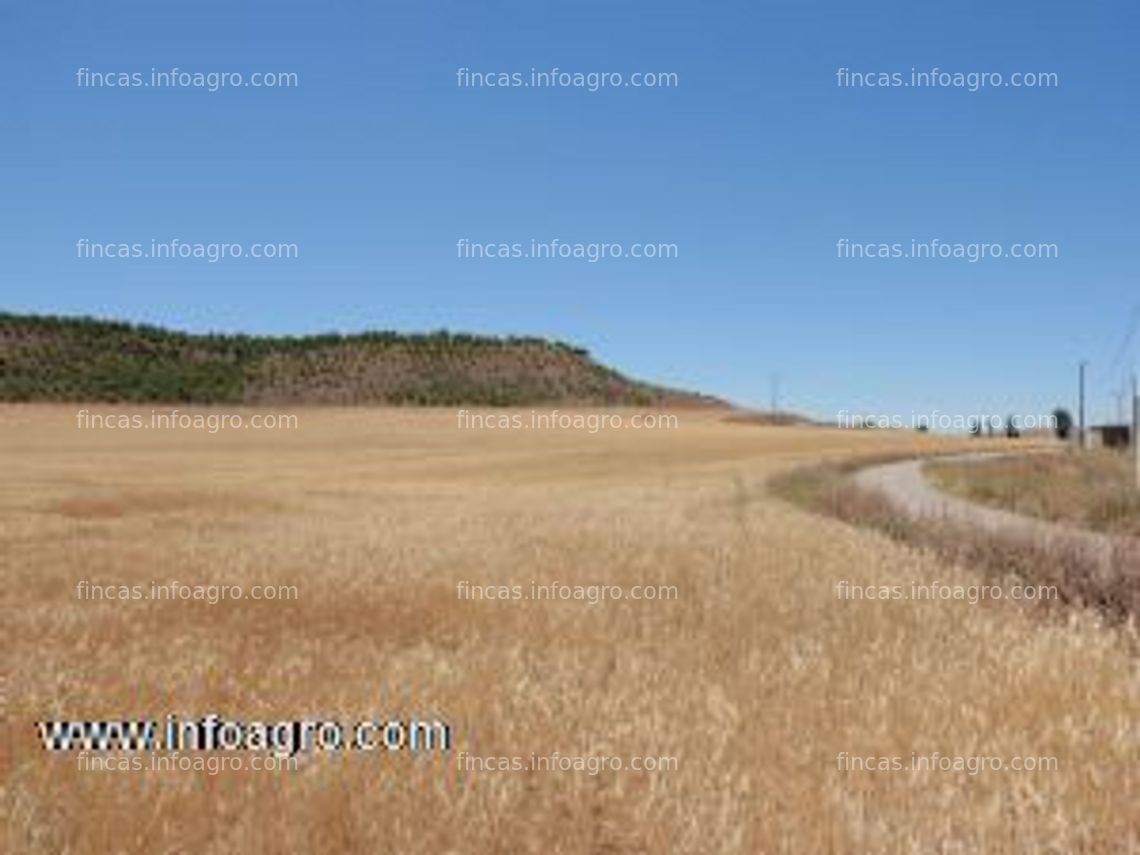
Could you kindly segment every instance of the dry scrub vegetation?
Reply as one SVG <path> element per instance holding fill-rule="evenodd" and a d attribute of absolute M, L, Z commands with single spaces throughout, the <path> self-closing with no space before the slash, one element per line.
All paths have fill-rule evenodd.
<path fill-rule="evenodd" d="M 1063 452 L 1054 454 L 1007 457 L 970 463 L 939 463 L 927 467 L 928 474 L 941 488 L 971 500 L 1025 514 L 1115 534 L 1140 537 L 1140 493 L 1135 488 L 1135 469 L 1132 457 L 1122 452 L 1102 450 L 1088 453 Z"/>
<path fill-rule="evenodd" d="M 909 434 L 727 424 L 714 413 L 683 414 L 680 429 L 663 431 L 458 431 L 453 410 L 303 410 L 293 432 L 78 431 L 71 407 L 0 407 L 0 567 L 4 575 L 3 791 L 9 852 L 126 852 L 1124 852 L 1140 850 L 1140 684 L 1133 636 L 1082 611 L 1051 620 L 1005 603 L 840 602 L 834 586 L 973 580 L 972 572 L 876 533 L 798 509 L 767 491 L 772 473 L 829 459 L 915 452 L 939 442 Z M 455 727 L 456 749 L 478 755 L 593 754 L 678 757 L 675 772 L 491 772 L 456 774 L 454 758 L 364 754 L 310 757 L 293 773 L 89 772 L 40 748 L 33 723 L 44 718 L 158 718 L 169 712 L 258 720 L 440 713 Z M 104 583 L 296 584 L 297 602 L 83 602 L 74 597 L 80 579 Z M 527 584 L 538 582 L 677 585 L 673 602 L 477 602 L 457 600 L 455 584 Z M 843 772 L 835 761 L 841 751 L 861 755 L 1056 756 L 1056 772 Z"/>
<path fill-rule="evenodd" d="M 853 458 L 803 467 L 779 474 L 769 482 L 773 492 L 803 507 L 857 525 L 873 528 L 900 542 L 933 553 L 949 563 L 971 569 L 981 584 L 995 584 L 1005 589 L 1018 584 L 1044 585 L 1055 589 L 1055 595 L 1032 604 L 1050 610 L 1061 609 L 1061 617 L 1068 617 L 1070 607 L 1094 610 L 1112 623 L 1126 623 L 1140 618 L 1140 542 L 1125 536 L 1091 546 L 1080 538 L 1055 537 L 1047 541 L 1021 533 L 988 529 L 949 519 L 914 518 L 899 510 L 889 497 L 855 484 L 852 471 L 874 463 L 865 459 Z M 989 461 L 964 463 L 936 458 L 923 469 L 953 474 L 955 478 L 967 479 L 969 466 L 989 466 Z M 900 456 L 896 454 L 877 462 L 891 462 Z"/>

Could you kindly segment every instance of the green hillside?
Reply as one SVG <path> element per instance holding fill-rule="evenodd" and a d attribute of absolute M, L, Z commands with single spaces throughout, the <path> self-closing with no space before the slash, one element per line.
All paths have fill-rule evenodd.
<path fill-rule="evenodd" d="M 377 332 L 286 337 L 181 333 L 160 328 L 93 319 L 0 313 L 0 401 L 68 401 L 298 404 L 521 405 L 545 403 L 684 406 L 721 404 L 710 397 L 667 389 L 632 380 L 594 361 L 585 350 L 560 342 L 528 337 L 486 337 L 441 331 L 425 334 Z"/>

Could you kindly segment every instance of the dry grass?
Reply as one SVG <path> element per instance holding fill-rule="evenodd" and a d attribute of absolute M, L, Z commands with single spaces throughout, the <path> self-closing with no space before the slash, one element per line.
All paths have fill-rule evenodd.
<path fill-rule="evenodd" d="M 1002 604 L 837 601 L 834 584 L 969 578 L 934 556 L 772 498 L 765 479 L 789 467 L 844 457 L 914 452 L 938 441 L 907 434 L 727 425 L 716 414 L 686 414 L 674 432 L 457 432 L 454 411 L 302 410 L 296 432 L 77 432 L 72 407 L 0 408 L 0 567 L 4 575 L 3 792 L 11 852 L 980 852 L 1124 852 L 1140 850 L 1140 677 L 1123 629 L 1107 628 L 1085 612 L 1057 624 Z M 244 719 L 416 714 L 438 709 L 456 728 L 457 748 L 480 755 L 587 754 L 677 756 L 675 773 L 454 773 L 454 763 L 400 755 L 317 756 L 293 773 L 86 772 L 40 749 L 32 723 L 42 718 L 115 718 L 217 712 Z M 127 584 L 169 581 L 298 585 L 295 603 L 77 602 L 73 588 L 80 579 Z M 460 602 L 455 583 L 487 583 L 676 584 L 675 603 Z M 1053 772 L 839 772 L 836 754 L 1048 755 L 1059 759 Z"/>
<path fill-rule="evenodd" d="M 971 463 L 939 463 L 927 467 L 928 474 L 941 488 L 974 501 L 1028 515 L 1115 534 L 1140 537 L 1140 491 L 1136 490 L 1134 460 L 1128 455 L 1107 450 L 1082 454 L 1071 452 L 1010 457 Z"/>
<path fill-rule="evenodd" d="M 1027 604 L 1067 619 L 1071 608 L 1094 610 L 1116 625 L 1140 619 L 1140 543 L 1123 538 L 1104 549 L 1091 549 L 1082 542 L 1056 539 L 1047 543 L 1028 539 L 1019 533 L 999 532 L 947 519 L 915 519 L 902 514 L 886 496 L 860 487 L 850 477 L 858 461 L 842 461 L 805 467 L 781 474 L 771 481 L 774 492 L 807 509 L 832 516 L 840 520 L 878 530 L 894 540 L 934 554 L 954 566 L 969 569 L 982 583 L 997 585 L 1006 590 L 1017 584 L 1044 585 L 1055 589 L 1057 596 Z M 962 464 L 933 462 L 925 468 L 952 469 Z M 891 462 L 900 458 L 895 454 L 872 462 Z M 858 466 L 873 464 L 864 460 Z"/>

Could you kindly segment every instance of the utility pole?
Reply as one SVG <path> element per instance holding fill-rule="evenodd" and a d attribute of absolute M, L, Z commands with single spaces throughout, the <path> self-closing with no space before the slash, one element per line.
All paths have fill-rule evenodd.
<path fill-rule="evenodd" d="M 1081 450 L 1085 450 L 1087 443 L 1085 405 L 1085 378 L 1087 361 L 1081 360 L 1079 367 L 1079 414 L 1078 445 Z"/>
<path fill-rule="evenodd" d="M 1140 390 L 1137 383 L 1137 376 L 1133 372 L 1132 379 L 1132 396 L 1133 400 L 1131 433 L 1130 437 L 1135 466 L 1135 476 L 1137 489 L 1140 490 Z"/>
<path fill-rule="evenodd" d="M 781 378 L 779 372 L 773 372 L 770 377 L 771 391 L 771 412 L 774 416 L 778 411 L 779 402 L 780 382 Z"/>

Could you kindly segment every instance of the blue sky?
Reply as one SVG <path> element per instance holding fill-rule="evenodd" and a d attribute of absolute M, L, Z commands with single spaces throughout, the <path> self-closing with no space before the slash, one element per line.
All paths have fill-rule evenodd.
<path fill-rule="evenodd" d="M 1110 393 L 1136 359 L 1136 341 L 1109 372 L 1140 293 L 1136 249 L 1140 228 L 1140 9 L 1135 2 L 750 2 L 542 0 L 455 2 L 326 0 L 109 2 L 0 0 L 0 308 L 13 311 L 93 314 L 189 329 L 264 332 L 428 328 L 546 335 L 573 341 L 630 374 L 765 406 L 771 372 L 780 371 L 783 404 L 829 418 L 841 409 L 881 413 L 1038 413 L 1074 399 L 1075 363 L 1087 357 L 1094 415 L 1116 409 Z M 84 259 L 75 250 L 81 238 L 102 242 L 296 242 L 296 260 Z M 1055 243 L 1057 259 L 841 259 L 835 251 L 839 238 L 862 242 Z M 675 259 L 460 259 L 455 248 L 461 238 L 484 242 L 674 243 Z M 949 72 L 1055 72 L 1056 88 L 858 88 L 837 86 L 837 70 L 903 72 L 936 68 Z M 457 70 L 528 73 L 532 67 L 576 72 L 672 72 L 675 88 L 482 88 L 457 86 Z M 77 85 L 77 70 L 148 73 L 177 67 L 185 72 L 296 72 L 296 88 L 103 88 Z"/>

